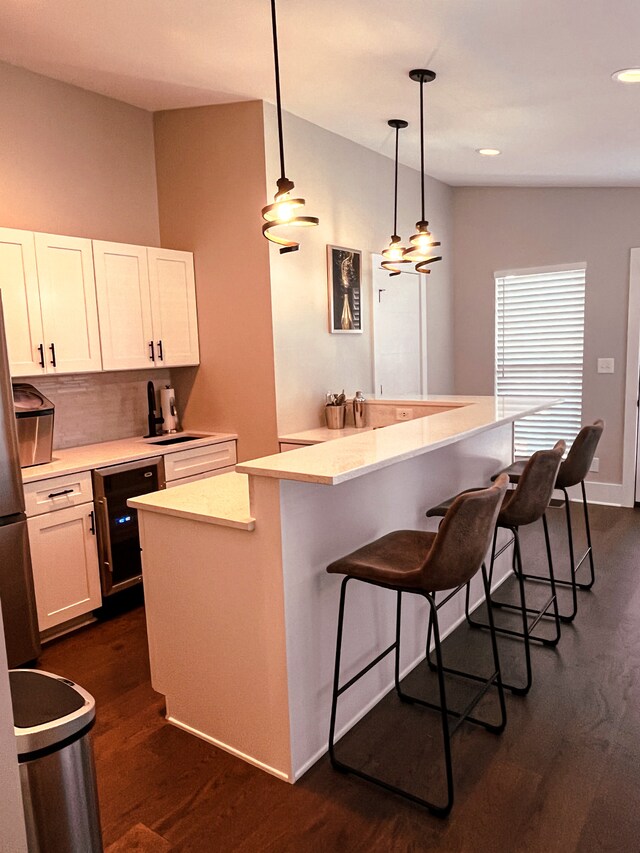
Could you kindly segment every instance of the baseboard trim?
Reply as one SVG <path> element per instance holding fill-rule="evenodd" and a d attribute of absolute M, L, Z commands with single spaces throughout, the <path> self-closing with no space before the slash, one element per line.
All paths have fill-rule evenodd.
<path fill-rule="evenodd" d="M 588 503 L 615 506 L 625 506 L 623 488 L 623 484 L 585 481 Z M 578 486 L 569 490 L 570 496 L 572 500 L 581 499 L 581 491 Z"/>
<path fill-rule="evenodd" d="M 166 718 L 167 721 L 178 728 L 203 740 L 253 765 L 286 782 L 291 782 L 296 781 L 290 775 L 268 765 L 249 755 L 182 722 L 167 713 Z"/>

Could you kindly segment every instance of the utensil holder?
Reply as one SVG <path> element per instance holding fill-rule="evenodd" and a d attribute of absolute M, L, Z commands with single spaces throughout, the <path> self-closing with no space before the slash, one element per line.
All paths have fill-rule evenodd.
<path fill-rule="evenodd" d="M 327 428 L 332 429 L 344 429 L 345 421 L 346 405 L 341 405 L 339 406 L 325 406 L 325 416 Z"/>

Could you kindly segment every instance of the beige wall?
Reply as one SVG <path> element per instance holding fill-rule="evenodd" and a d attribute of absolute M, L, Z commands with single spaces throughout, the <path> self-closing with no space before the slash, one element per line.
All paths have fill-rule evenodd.
<path fill-rule="evenodd" d="M 0 226 L 148 245 L 159 245 L 159 234 L 154 160 L 152 115 L 147 112 L 122 103 L 0 62 Z"/>
<path fill-rule="evenodd" d="M 163 112 L 155 114 L 156 156 L 162 245 L 195 252 L 195 263 L 201 360 L 199 370 L 183 371 L 174 378 L 178 402 L 183 406 L 183 424 L 186 428 L 239 432 L 239 457 L 245 459 L 277 452 L 277 440 L 268 245 L 262 236 L 260 211 L 264 203 L 265 172 L 262 105 L 259 101 Z"/>
<path fill-rule="evenodd" d="M 600 472 L 590 478 L 600 482 L 621 483 L 622 474 L 622 447 L 630 248 L 640 246 L 640 189 L 574 189 L 462 188 L 454 190 L 454 275 L 455 381 L 457 393 L 491 394 L 493 387 L 494 347 L 494 271 L 587 261 L 583 421 L 588 422 L 603 416 L 607 424 L 599 450 Z M 615 374 L 597 374 L 597 357 L 615 357 Z"/>
<path fill-rule="evenodd" d="M 306 213 L 320 218 L 319 227 L 301 231 L 299 252 L 280 256 L 276 248 L 270 248 L 278 413 L 278 427 L 281 434 L 313 427 L 320 423 L 326 391 L 373 390 L 373 351 L 371 289 L 371 253 L 378 253 L 388 244 L 392 225 L 393 161 L 288 113 L 284 115 L 284 131 L 287 174 L 306 203 Z M 428 384 L 430 393 L 451 393 L 453 389 L 450 262 L 452 257 L 451 188 L 429 177 L 427 184 L 427 213 L 431 226 L 442 242 L 444 261 L 435 266 L 427 284 L 428 336 Z M 363 252 L 362 291 L 363 335 L 331 335 L 328 331 L 326 244 L 356 248 Z M 405 240 L 414 232 L 415 221 L 419 218 L 419 173 L 401 166 L 399 185 L 399 229 Z M 275 107 L 265 103 L 265 142 L 267 154 L 267 195 L 271 201 L 279 171 Z M 389 131 L 381 121 L 381 142 Z"/>

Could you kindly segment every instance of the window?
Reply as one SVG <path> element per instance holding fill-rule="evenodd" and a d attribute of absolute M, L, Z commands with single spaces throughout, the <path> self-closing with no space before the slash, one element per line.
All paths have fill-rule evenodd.
<path fill-rule="evenodd" d="M 558 439 L 564 439 L 569 446 L 581 428 L 585 286 L 585 264 L 577 264 L 572 266 L 496 273 L 496 395 L 561 397 L 565 402 L 549 410 L 532 415 L 515 423 L 515 456 L 525 458 L 538 449 L 551 447 Z"/>

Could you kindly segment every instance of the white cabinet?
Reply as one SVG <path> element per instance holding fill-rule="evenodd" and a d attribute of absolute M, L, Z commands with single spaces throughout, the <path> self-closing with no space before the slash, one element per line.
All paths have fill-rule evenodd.
<path fill-rule="evenodd" d="M 32 376 L 45 372 L 44 343 L 36 261 L 34 236 L 33 232 L 0 227 L 0 282 L 11 371 L 13 376 Z"/>
<path fill-rule="evenodd" d="M 82 504 L 28 518 L 28 526 L 39 627 L 41 632 L 87 613 L 101 606 L 101 596 L 97 553 L 94 530 L 93 504 Z"/>
<path fill-rule="evenodd" d="M 158 364 L 171 367 L 199 364 L 199 352 L 193 257 L 192 253 L 173 250 L 148 248 L 147 253 L 148 258 L 153 326 Z"/>
<path fill-rule="evenodd" d="M 99 371 L 102 367 L 91 241 L 87 239 L 35 233 L 35 243 L 47 369 L 48 373 L 61 373 Z"/>
<path fill-rule="evenodd" d="M 233 471 L 237 460 L 237 440 L 230 440 L 210 445 L 191 448 L 183 451 L 165 454 L 164 461 L 166 484 L 167 489 L 216 475 Z"/>
<path fill-rule="evenodd" d="M 199 364 L 199 356 L 193 256 L 187 252 L 97 241 L 93 241 L 93 247 L 104 370 L 132 369 L 153 366 L 182 366 Z"/>
<path fill-rule="evenodd" d="M 11 374 L 17 376 L 97 371 L 102 369 L 91 243 L 86 239 L 28 232 L 11 229 L 0 229 L 0 286 L 2 290 Z"/>
<path fill-rule="evenodd" d="M 146 247 L 98 241 L 93 241 L 93 250 L 101 339 L 103 366 L 105 370 L 137 369 L 155 366 L 155 348 L 151 312 L 151 301 Z"/>

